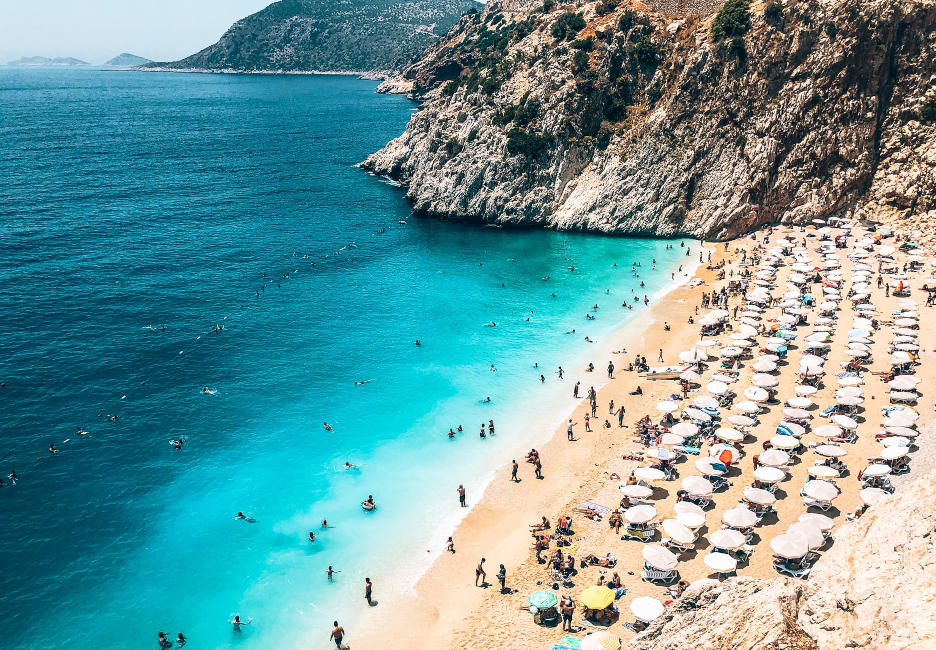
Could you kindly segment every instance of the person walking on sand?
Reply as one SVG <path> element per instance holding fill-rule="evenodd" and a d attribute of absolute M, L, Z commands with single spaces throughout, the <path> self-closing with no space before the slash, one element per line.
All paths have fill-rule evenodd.
<path fill-rule="evenodd" d="M 621 406 L 617 409 L 616 414 L 618 419 L 619 427 L 623 429 L 623 421 L 625 410 L 623 406 Z"/>
<path fill-rule="evenodd" d="M 481 580 L 481 587 L 486 583 L 486 573 L 484 570 L 483 565 L 486 559 L 482 557 L 476 568 L 476 572 L 475 587 L 479 586 L 478 583 L 479 577 Z"/>
<path fill-rule="evenodd" d="M 512 460 L 512 465 L 511 480 L 514 482 L 519 482 L 518 475 L 517 477 L 519 466 L 516 460 Z"/>
<path fill-rule="evenodd" d="M 559 366 L 557 371 L 558 377 L 560 380 L 564 378 L 564 372 L 561 366 Z"/>
<path fill-rule="evenodd" d="M 586 432 L 591 432 L 590 423 L 590 418 L 589 414 L 586 413 L 584 417 L 585 429 Z"/>
<path fill-rule="evenodd" d="M 453 537 L 449 536 L 447 540 L 446 547 L 446 551 L 447 551 L 454 554 L 455 552 Z"/>
<path fill-rule="evenodd" d="M 579 396 L 580 382 L 577 381 L 574 386 L 573 391 L 573 397 L 577 399 Z"/>
<path fill-rule="evenodd" d="M 574 435 L 573 428 L 575 423 L 570 419 L 569 419 L 567 427 L 567 439 L 570 441 L 574 441 Z"/>
<path fill-rule="evenodd" d="M 333 629 L 330 635 L 330 640 L 334 640 L 336 647 L 341 648 L 342 646 L 342 642 L 345 632 L 343 628 L 339 625 L 337 621 L 333 621 Z"/>
<path fill-rule="evenodd" d="M 500 563 L 499 570 L 496 576 L 500 584 L 501 591 L 502 593 L 506 591 L 506 585 L 505 587 L 506 577 L 506 569 L 504 565 Z"/>
<path fill-rule="evenodd" d="M 459 498 L 460 507 L 466 507 L 466 491 L 462 484 L 460 484 L 457 490 Z"/>
<path fill-rule="evenodd" d="M 543 477 L 541 472 L 542 466 L 541 460 L 537 454 L 534 462 L 535 474 L 536 479 L 542 479 Z"/>
<path fill-rule="evenodd" d="M 373 585 L 369 577 L 365 577 L 365 592 L 364 596 L 369 606 L 373 606 L 372 593 L 372 589 Z"/>
<path fill-rule="evenodd" d="M 663 350 L 661 349 L 659 349 L 658 361 L 661 363 L 665 362 L 664 361 L 663 354 Z"/>
<path fill-rule="evenodd" d="M 608 377 L 609 379 L 613 379 L 614 367 L 613 361 L 609 361 L 608 366 Z"/>
<path fill-rule="evenodd" d="M 572 597 L 565 594 L 560 602 L 560 608 L 562 616 L 562 631 L 572 631 L 572 621 L 575 605 Z"/>

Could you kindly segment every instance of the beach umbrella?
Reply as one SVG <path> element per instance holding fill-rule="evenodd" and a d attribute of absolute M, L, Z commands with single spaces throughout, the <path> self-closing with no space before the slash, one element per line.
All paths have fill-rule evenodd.
<path fill-rule="evenodd" d="M 718 345 L 718 341 L 713 339 L 704 339 L 697 341 L 693 346 L 698 349 L 707 349 L 714 346 Z"/>
<path fill-rule="evenodd" d="M 838 380 L 839 385 L 844 386 L 857 386 L 863 383 L 863 381 L 860 377 L 854 376 L 849 377 L 839 377 Z"/>
<path fill-rule="evenodd" d="M 744 507 L 739 505 L 723 512 L 722 517 L 723 523 L 733 528 L 745 529 L 754 527 L 757 522 L 755 513 Z"/>
<path fill-rule="evenodd" d="M 831 421 L 839 426 L 843 429 L 848 430 L 852 430 L 857 429 L 858 423 L 853 419 L 849 417 L 844 415 L 839 414 L 831 416 Z"/>
<path fill-rule="evenodd" d="M 732 414 L 727 417 L 727 421 L 737 427 L 741 427 L 752 426 L 756 424 L 756 420 L 747 416 L 742 415 Z"/>
<path fill-rule="evenodd" d="M 736 570 L 737 566 L 737 560 L 729 555 L 724 553 L 717 552 L 713 552 L 706 555 L 703 560 L 706 566 L 718 574 L 730 573 Z"/>
<path fill-rule="evenodd" d="M 909 438 L 915 438 L 919 433 L 918 431 L 908 426 L 892 426 L 886 426 L 885 433 L 891 436 L 901 436 Z"/>
<path fill-rule="evenodd" d="M 745 348 L 749 348 L 754 346 L 754 341 L 747 339 L 740 339 L 733 342 L 735 346 Z"/>
<path fill-rule="evenodd" d="M 912 339 L 917 339 L 919 334 L 917 330 L 906 328 L 896 328 L 893 332 L 894 335 L 898 335 L 908 337 Z"/>
<path fill-rule="evenodd" d="M 683 410 L 683 414 L 693 420 L 705 423 L 710 422 L 712 418 L 707 414 L 697 408 L 688 407 Z"/>
<path fill-rule="evenodd" d="M 875 463 L 868 466 L 861 474 L 865 477 L 881 477 L 890 474 L 892 470 L 890 466 L 880 463 Z"/>
<path fill-rule="evenodd" d="M 700 476 L 689 476 L 684 478 L 683 477 L 681 484 L 683 489 L 691 495 L 703 497 L 711 495 L 713 491 L 713 486 L 711 482 Z"/>
<path fill-rule="evenodd" d="M 716 399 L 708 395 L 699 395 L 694 398 L 692 403 L 694 407 L 697 407 L 701 409 L 712 408 L 718 408 L 719 405 Z"/>
<path fill-rule="evenodd" d="M 806 483 L 803 489 L 803 494 L 808 497 L 817 501 L 824 502 L 830 502 L 838 496 L 839 492 L 837 487 L 832 483 L 822 480 L 813 480 Z"/>
<path fill-rule="evenodd" d="M 820 530 L 824 532 L 831 530 L 835 526 L 835 521 L 831 518 L 824 514 L 807 512 L 800 515 L 798 521 L 803 522 L 807 522 Z"/>
<path fill-rule="evenodd" d="M 812 525 L 808 522 L 798 522 L 791 525 L 787 530 L 787 534 L 792 535 L 806 539 L 809 550 L 814 550 L 823 546 L 826 540 L 821 529 L 816 526 Z"/>
<path fill-rule="evenodd" d="M 807 366 L 820 368 L 824 365 L 825 361 L 822 357 L 810 354 L 804 354 L 801 358 L 801 366 Z"/>
<path fill-rule="evenodd" d="M 719 373 L 712 376 L 712 381 L 718 381 L 722 383 L 728 384 L 732 384 L 738 381 L 738 379 L 736 376 Z"/>
<path fill-rule="evenodd" d="M 715 458 L 722 458 L 727 451 L 731 458 L 730 462 L 735 463 L 740 457 L 740 453 L 734 446 L 723 443 L 716 443 L 710 447 L 709 456 Z"/>
<path fill-rule="evenodd" d="M 795 437 L 784 435 L 775 435 L 770 440 L 771 445 L 775 448 L 789 450 L 795 449 L 800 446 L 800 442 Z"/>
<path fill-rule="evenodd" d="M 665 473 L 658 469 L 649 467 L 638 467 L 633 471 L 635 478 L 647 482 L 653 482 L 665 479 Z"/>
<path fill-rule="evenodd" d="M 740 442 L 745 438 L 744 434 L 732 428 L 723 427 L 716 429 L 715 436 L 719 439 L 728 442 Z"/>
<path fill-rule="evenodd" d="M 771 361 L 756 361 L 752 366 L 754 370 L 758 373 L 767 373 L 774 372 L 777 367 L 776 363 Z"/>
<path fill-rule="evenodd" d="M 743 349 L 739 347 L 733 346 L 727 346 L 721 349 L 720 353 L 722 357 L 731 358 L 739 356 L 743 354 Z"/>
<path fill-rule="evenodd" d="M 643 499 L 648 498 L 652 495 L 653 491 L 652 489 L 646 486 L 635 484 L 634 485 L 620 484 L 619 487 L 620 491 L 626 496 L 630 498 Z"/>
<path fill-rule="evenodd" d="M 777 378 L 768 374 L 758 373 L 752 376 L 751 382 L 754 386 L 762 388 L 769 388 L 777 386 L 778 382 Z"/>
<path fill-rule="evenodd" d="M 818 387 L 807 385 L 798 385 L 795 389 L 795 394 L 802 396 L 806 396 L 814 394 L 818 391 Z"/>
<path fill-rule="evenodd" d="M 921 381 L 917 378 L 909 375 L 902 375 L 896 377 L 887 384 L 891 389 L 901 391 L 908 391 L 915 390 L 917 384 Z"/>
<path fill-rule="evenodd" d="M 830 438 L 837 437 L 841 437 L 842 433 L 841 428 L 836 425 L 824 425 L 816 428 L 811 432 L 818 437 Z"/>
<path fill-rule="evenodd" d="M 885 500 L 889 497 L 889 494 L 880 488 L 864 488 L 859 491 L 859 496 L 864 504 L 869 506 L 873 506 Z"/>
<path fill-rule="evenodd" d="M 672 413 L 678 409 L 678 405 L 675 401 L 671 400 L 667 400 L 658 402 L 656 407 L 658 411 L 665 413 Z"/>
<path fill-rule="evenodd" d="M 656 508 L 653 505 L 645 504 L 629 507 L 624 513 L 624 517 L 629 523 L 636 524 L 643 524 L 652 520 L 657 514 Z"/>
<path fill-rule="evenodd" d="M 889 359 L 890 365 L 902 365 L 908 363 L 912 361 L 908 352 L 898 350 L 893 353 Z"/>
<path fill-rule="evenodd" d="M 835 393 L 836 397 L 846 397 L 850 396 L 861 397 L 863 393 L 863 389 L 859 386 L 849 386 L 840 388 Z"/>
<path fill-rule="evenodd" d="M 798 438 L 806 433 L 806 428 L 792 421 L 783 420 L 777 427 L 777 433 L 784 435 L 790 435 Z"/>
<path fill-rule="evenodd" d="M 678 544 L 685 545 L 692 544 L 695 540 L 695 533 L 689 528 L 675 519 L 665 519 L 662 523 L 662 527 L 665 534 Z"/>
<path fill-rule="evenodd" d="M 917 394 L 913 392 L 899 391 L 891 391 L 889 394 L 889 399 L 894 402 L 911 401 L 915 401 L 917 398 Z"/>
<path fill-rule="evenodd" d="M 878 440 L 885 448 L 896 447 L 907 447 L 909 450 L 910 439 L 903 436 L 897 436 L 895 435 L 882 438 Z"/>
<path fill-rule="evenodd" d="M 529 604 L 538 609 L 548 609 L 554 607 L 558 604 L 558 598 L 556 594 L 549 590 L 539 590 L 529 595 Z"/>
<path fill-rule="evenodd" d="M 590 609 L 599 610 L 606 608 L 614 601 L 615 592 L 603 585 L 593 585 L 583 590 L 579 597 L 579 602 L 584 606 Z"/>
<path fill-rule="evenodd" d="M 647 450 L 645 453 L 646 457 L 654 458 L 665 461 L 671 460 L 675 458 L 675 454 L 671 450 L 661 447 L 655 447 Z"/>
<path fill-rule="evenodd" d="M 813 405 L 815 403 L 807 397 L 803 396 L 798 396 L 800 397 L 795 397 L 788 400 L 787 403 L 791 407 L 801 409 L 805 409 Z"/>
<path fill-rule="evenodd" d="M 651 622 L 664 613 L 664 604 L 656 599 L 646 596 L 642 596 L 634 599 L 630 606 L 630 611 L 637 620 L 647 623 Z"/>
<path fill-rule="evenodd" d="M 894 460 L 906 456 L 909 452 L 909 447 L 905 446 L 888 446 L 881 452 L 881 458 L 885 460 Z"/>
<path fill-rule="evenodd" d="M 769 393 L 761 387 L 751 386 L 744 390 L 744 396 L 754 402 L 765 402 L 769 397 Z"/>
<path fill-rule="evenodd" d="M 849 348 L 844 351 L 845 355 L 854 357 L 859 358 L 863 358 L 869 356 L 869 352 L 865 350 L 852 348 Z"/>
<path fill-rule="evenodd" d="M 840 476 L 839 471 L 831 467 L 823 465 L 814 465 L 807 468 L 807 471 L 810 476 L 821 479 L 834 479 Z"/>
<path fill-rule="evenodd" d="M 688 528 L 694 530 L 704 525 L 706 521 L 704 514 L 699 514 L 692 512 L 676 512 L 676 520 Z"/>
<path fill-rule="evenodd" d="M 726 466 L 717 459 L 709 458 L 700 458 L 695 461 L 696 469 L 706 476 L 722 476 L 727 470 Z"/>
<path fill-rule="evenodd" d="M 734 341 L 745 340 L 749 337 L 745 332 L 735 332 L 728 337 Z M 756 327 L 756 322 L 752 327 Z M 743 318 L 741 322 L 744 322 Z"/>
<path fill-rule="evenodd" d="M 784 479 L 787 474 L 778 468 L 769 466 L 760 466 L 754 472 L 754 478 L 763 483 L 773 484 Z"/>
<path fill-rule="evenodd" d="M 777 501 L 775 495 L 768 491 L 760 488 L 744 487 L 743 494 L 744 499 L 751 503 L 758 505 L 771 505 Z"/>
<path fill-rule="evenodd" d="M 694 363 L 708 360 L 708 356 L 706 352 L 696 348 L 683 351 L 678 354 L 679 360 L 688 363 Z"/>
<path fill-rule="evenodd" d="M 838 458 L 847 455 L 847 451 L 842 447 L 836 445 L 824 444 L 819 444 L 811 450 L 818 455 L 831 458 Z"/>
<path fill-rule="evenodd" d="M 698 426 L 690 422 L 680 422 L 671 427 L 671 432 L 676 435 L 686 438 L 695 436 L 698 432 Z"/>
<path fill-rule="evenodd" d="M 863 397 L 847 395 L 846 396 L 838 397 L 836 399 L 836 403 L 840 405 L 849 406 L 855 406 L 860 404 L 864 401 Z"/>
<path fill-rule="evenodd" d="M 602 631 L 587 634 L 582 640 L 580 646 L 580 650 L 620 650 L 621 646 L 621 640 L 608 632 Z"/>
<path fill-rule="evenodd" d="M 709 534 L 709 538 L 710 542 L 714 547 L 731 551 L 739 548 L 746 543 L 746 539 L 744 535 L 735 529 L 729 528 L 723 528 L 715 531 Z"/>
<path fill-rule="evenodd" d="M 919 351 L 920 347 L 914 343 L 899 343 L 894 346 L 896 350 L 901 351 L 910 352 L 914 352 Z"/>
<path fill-rule="evenodd" d="M 773 538 L 770 542 L 770 547 L 775 555 L 785 559 L 798 559 L 805 556 L 809 552 L 808 541 L 801 536 L 793 535 L 787 533 Z"/>
<path fill-rule="evenodd" d="M 790 461 L 790 457 L 788 453 L 779 449 L 768 449 L 760 454 L 758 460 L 761 465 L 777 467 L 783 467 L 789 465 Z"/>
<path fill-rule="evenodd" d="M 729 388 L 726 384 L 719 382 L 712 381 L 705 387 L 709 392 L 715 395 L 722 395 L 728 392 Z"/>
<path fill-rule="evenodd" d="M 705 512 L 701 507 L 694 503 L 687 501 L 682 501 L 674 504 L 673 509 L 676 514 L 695 514 L 704 518 L 705 516 Z"/>
<path fill-rule="evenodd" d="M 679 377 L 681 380 L 693 383 L 698 383 L 701 379 L 701 375 L 693 370 L 687 370 L 682 372 Z"/>
<path fill-rule="evenodd" d="M 655 569 L 663 571 L 670 571 L 676 568 L 678 564 L 678 559 L 676 555 L 663 546 L 654 544 L 642 547 L 642 556 L 645 562 L 650 566 Z"/>

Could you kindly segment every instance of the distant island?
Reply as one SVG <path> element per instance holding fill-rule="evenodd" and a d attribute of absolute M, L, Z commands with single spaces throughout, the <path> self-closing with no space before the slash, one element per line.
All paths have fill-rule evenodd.
<path fill-rule="evenodd" d="M 400 69 L 453 26 L 465 12 L 483 7 L 474 0 L 348 0 L 337 4 L 323 0 L 281 0 L 237 22 L 214 44 L 180 61 L 148 64 L 149 69 L 233 72 L 307 72 L 384 73 Z"/>
<path fill-rule="evenodd" d="M 152 60 L 129 53 L 121 53 L 106 62 L 104 65 L 118 67 L 135 67 L 147 64 L 152 63 Z"/>
<path fill-rule="evenodd" d="M 90 65 L 82 60 L 71 57 L 58 57 L 52 58 L 40 56 L 24 56 L 17 60 L 8 62 L 9 66 L 75 66 Z"/>

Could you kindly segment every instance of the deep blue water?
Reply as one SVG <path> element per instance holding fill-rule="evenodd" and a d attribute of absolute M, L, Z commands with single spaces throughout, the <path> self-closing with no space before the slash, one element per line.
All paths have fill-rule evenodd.
<path fill-rule="evenodd" d="M 630 315 L 619 305 L 638 288 L 629 263 L 642 259 L 646 294 L 662 289 L 685 253 L 654 240 L 626 240 L 538 231 L 513 232 L 411 219 L 401 190 L 359 171 L 354 165 L 401 131 L 415 106 L 403 97 L 375 95 L 374 84 L 345 77 L 240 77 L 55 70 L 0 70 L 0 382 L 0 477 L 15 469 L 20 481 L 0 489 L 0 609 L 5 648 L 156 648 L 156 631 L 187 633 L 190 648 L 325 647 L 330 621 L 337 617 L 351 632 L 363 610 L 362 577 L 373 576 L 383 594 L 419 574 L 460 514 L 452 505 L 457 482 L 478 493 L 496 463 L 531 440 L 548 436 L 570 397 L 552 371 L 588 357 L 585 335 L 600 339 Z M 237 636 L 225 622 L 236 612 L 254 621 Z M 477 426 L 493 417 L 499 436 L 480 441 Z M 378 499 L 378 511 L 365 514 L 358 505 L 370 493 Z M 466 432 L 450 442 L 444 432 L 461 422 Z M 342 571 L 331 584 L 323 573 L 329 564 Z M 595 301 L 602 306 L 593 322 L 583 317 Z M 257 519 L 255 524 L 232 519 L 239 510 Z M 182 435 L 186 444 L 177 452 L 167 442 Z M 343 472 L 346 459 L 362 468 Z M 337 528 L 319 530 L 324 517 Z M 646 268 L 656 256 L 659 272 Z"/>

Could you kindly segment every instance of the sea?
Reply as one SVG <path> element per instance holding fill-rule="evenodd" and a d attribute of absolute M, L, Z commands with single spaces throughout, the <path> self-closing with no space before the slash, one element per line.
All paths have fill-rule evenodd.
<path fill-rule="evenodd" d="M 691 243 L 471 226 L 412 217 L 402 188 L 362 172 L 356 164 L 401 132 L 418 105 L 402 96 L 376 94 L 375 83 L 342 76 L 247 76 L 0 68 L 0 478 L 0 613 L 4 648 L 157 648 L 157 632 L 186 634 L 189 648 L 325 648 L 333 619 L 342 622 L 353 644 L 355 625 L 364 624 L 363 579 L 373 579 L 378 606 L 411 587 L 437 554 L 462 515 L 455 488 L 462 482 L 475 503 L 497 466 L 549 437 L 573 405 L 571 382 L 591 360 L 600 376 L 608 358 L 594 352 L 607 336 L 645 309 L 620 306 L 667 290 Z M 478 427 L 494 419 L 495 436 L 481 439 Z M 251 624 L 236 633 L 229 622 L 236 614 Z M 366 513 L 360 503 L 372 494 L 378 508 Z"/>

